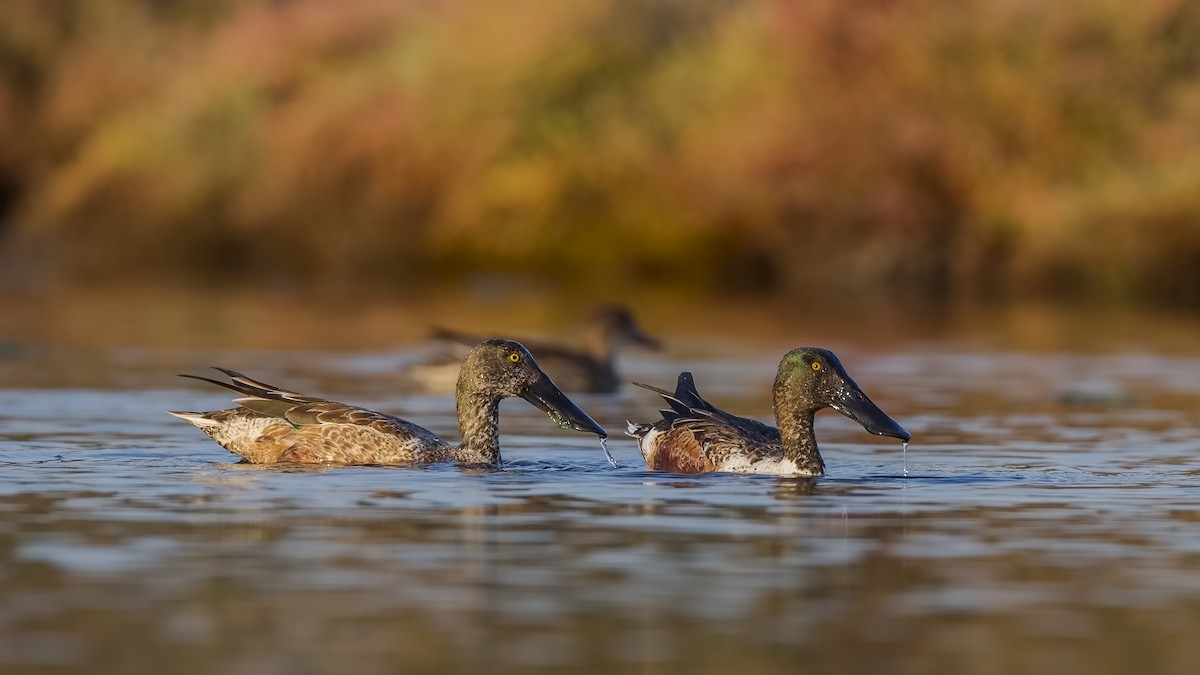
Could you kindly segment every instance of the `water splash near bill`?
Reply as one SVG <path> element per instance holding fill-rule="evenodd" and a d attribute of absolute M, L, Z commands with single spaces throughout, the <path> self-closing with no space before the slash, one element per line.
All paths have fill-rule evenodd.
<path fill-rule="evenodd" d="M 907 451 L 909 443 L 906 441 L 902 441 L 902 450 L 904 466 L 903 467 L 903 474 L 906 478 L 908 475 L 908 468 Z"/>
<path fill-rule="evenodd" d="M 600 441 L 602 449 L 608 462 L 612 468 L 618 468 L 618 464 L 613 457 L 607 447 L 607 438 L 601 436 Z"/>

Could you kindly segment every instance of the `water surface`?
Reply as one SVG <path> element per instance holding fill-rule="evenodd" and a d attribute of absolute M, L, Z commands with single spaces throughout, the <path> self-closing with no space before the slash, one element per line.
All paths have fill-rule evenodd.
<path fill-rule="evenodd" d="M 686 476 L 648 472 L 622 430 L 626 419 L 648 420 L 660 403 L 649 393 L 629 387 L 617 396 L 580 396 L 575 399 L 612 432 L 617 469 L 610 468 L 594 438 L 557 429 L 541 412 L 518 400 L 502 406 L 504 465 L 497 469 L 351 467 L 302 469 L 247 466 L 162 410 L 225 407 L 224 391 L 172 376 L 220 363 L 268 381 L 402 415 L 456 437 L 452 399 L 403 388 L 393 371 L 421 353 L 416 343 L 309 350 L 32 339 L 15 330 L 0 356 L 0 670 L 27 673 L 105 672 L 185 673 L 606 672 L 727 672 L 1191 673 L 1200 659 L 1200 428 L 1200 349 L 1156 348 L 1125 340 L 1077 349 L 960 333 L 880 341 L 824 334 L 861 386 L 914 434 L 906 477 L 899 443 L 873 437 L 830 410 L 817 417 L 829 476 L 816 480 L 729 475 Z M 707 398 L 732 411 L 769 418 L 769 383 L 779 355 L 797 339 L 687 333 L 665 336 L 673 348 L 663 355 L 633 354 L 623 362 L 630 378 L 670 387 L 679 369 L 691 369 Z"/>

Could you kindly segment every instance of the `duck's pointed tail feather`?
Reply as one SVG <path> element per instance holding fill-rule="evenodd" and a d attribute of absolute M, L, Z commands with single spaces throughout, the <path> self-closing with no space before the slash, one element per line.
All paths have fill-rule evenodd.
<path fill-rule="evenodd" d="M 219 425 L 219 422 L 211 418 L 208 414 L 203 412 L 183 411 L 165 411 L 169 414 L 185 421 L 201 429 Z"/>

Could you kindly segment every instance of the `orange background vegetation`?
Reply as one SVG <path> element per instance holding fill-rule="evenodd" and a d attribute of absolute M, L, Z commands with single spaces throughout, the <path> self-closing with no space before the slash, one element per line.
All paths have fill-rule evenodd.
<path fill-rule="evenodd" d="M 398 0 L 292 1 L 116 0 L 65 2 L 6 0 L 0 7 L 0 276 L 4 283 L 217 283 L 433 290 L 481 274 L 541 279 L 573 289 L 669 287 L 707 292 L 820 292 L 941 302 L 1028 295 L 1195 304 L 1200 297 L 1200 4 L 1186 0 L 1047 2 L 1043 0 L 873 0 L 446 1 Z"/>

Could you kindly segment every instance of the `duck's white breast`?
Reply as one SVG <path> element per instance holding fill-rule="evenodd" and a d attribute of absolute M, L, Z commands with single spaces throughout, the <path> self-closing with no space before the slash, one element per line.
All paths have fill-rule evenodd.
<path fill-rule="evenodd" d="M 816 476 L 811 470 L 799 468 L 794 461 L 784 458 L 769 457 L 756 460 L 748 457 L 735 455 L 728 458 L 717 467 L 718 471 L 752 474 L 791 476 Z"/>

